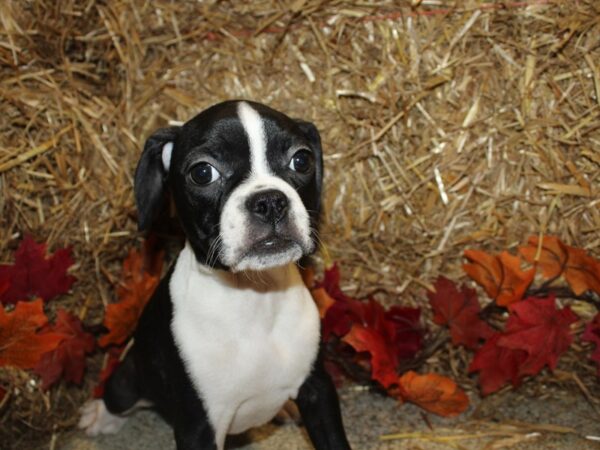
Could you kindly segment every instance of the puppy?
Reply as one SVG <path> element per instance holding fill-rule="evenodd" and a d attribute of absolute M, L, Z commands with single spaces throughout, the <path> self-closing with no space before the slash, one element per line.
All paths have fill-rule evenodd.
<path fill-rule="evenodd" d="M 122 415 L 141 403 L 153 405 L 173 427 L 177 449 L 223 449 L 226 435 L 238 433 L 270 421 L 289 398 L 295 400 L 311 441 L 317 450 L 349 449 L 342 422 L 337 394 L 319 356 L 320 324 L 317 309 L 300 276 L 296 262 L 315 250 L 315 231 L 319 217 L 323 166 L 319 132 L 312 123 L 292 119 L 262 104 L 244 101 L 229 101 L 210 107 L 182 126 L 160 129 L 147 140 L 135 174 L 135 194 L 141 230 L 147 229 L 161 211 L 166 190 L 171 193 L 187 241 L 173 266 L 159 285 L 139 321 L 131 350 L 106 384 L 104 397 L 85 406 L 79 425 L 90 434 L 117 431 L 125 419 Z"/>

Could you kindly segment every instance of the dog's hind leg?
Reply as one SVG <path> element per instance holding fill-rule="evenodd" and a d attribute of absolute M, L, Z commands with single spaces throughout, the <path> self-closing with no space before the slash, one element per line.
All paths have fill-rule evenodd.
<path fill-rule="evenodd" d="M 87 435 L 109 434 L 118 432 L 127 420 L 126 414 L 131 413 L 136 407 L 149 406 L 141 401 L 134 358 L 133 359 L 131 351 L 106 382 L 103 398 L 89 401 L 81 408 L 81 416 L 78 427 L 84 429 Z"/>

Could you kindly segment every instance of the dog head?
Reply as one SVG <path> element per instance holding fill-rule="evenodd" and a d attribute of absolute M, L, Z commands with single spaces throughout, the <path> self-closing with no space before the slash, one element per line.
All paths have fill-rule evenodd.
<path fill-rule="evenodd" d="M 164 193 L 170 189 L 184 231 L 198 261 L 206 265 L 235 271 L 262 270 L 287 264 L 313 252 L 315 248 L 315 232 L 319 216 L 322 179 L 322 153 L 319 133 L 313 124 L 291 118 L 262 104 L 244 101 L 228 101 L 210 107 L 180 127 L 161 128 L 147 140 L 135 173 L 135 194 L 141 230 L 147 229 L 163 207 Z"/>

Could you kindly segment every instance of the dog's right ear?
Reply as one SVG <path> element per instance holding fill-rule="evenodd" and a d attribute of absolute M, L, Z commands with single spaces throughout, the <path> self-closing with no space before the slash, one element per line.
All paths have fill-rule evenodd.
<path fill-rule="evenodd" d="M 164 201 L 166 182 L 170 166 L 172 152 L 181 127 L 160 128 L 148 138 L 136 169 L 134 187 L 135 196 L 138 213 L 138 227 L 141 232 L 148 229 L 162 207 Z"/>

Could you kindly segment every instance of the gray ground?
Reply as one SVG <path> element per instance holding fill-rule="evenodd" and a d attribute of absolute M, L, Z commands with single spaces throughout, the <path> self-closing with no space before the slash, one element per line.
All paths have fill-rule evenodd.
<path fill-rule="evenodd" d="M 525 449 L 600 449 L 600 441 L 589 440 L 585 436 L 596 436 L 600 440 L 600 416 L 581 395 L 563 392 L 551 393 L 544 399 L 523 398 L 514 392 L 493 396 L 481 401 L 457 419 L 441 419 L 412 405 L 400 405 L 397 401 L 354 388 L 347 388 L 340 391 L 345 424 L 350 441 L 355 450 L 422 449 L 495 449 L 500 448 Z M 140 411 L 134 415 L 118 434 L 91 438 L 78 431 L 59 439 L 57 448 L 63 450 L 167 450 L 175 448 L 171 430 L 153 411 Z M 245 450 L 310 450 L 311 447 L 303 430 L 294 424 L 278 425 L 269 424 L 230 441 L 227 448 Z M 417 437 L 383 441 L 380 436 L 393 433 L 422 433 Z M 474 438 L 474 434 L 484 434 L 484 437 Z M 432 438 L 446 439 L 443 443 Z"/>

